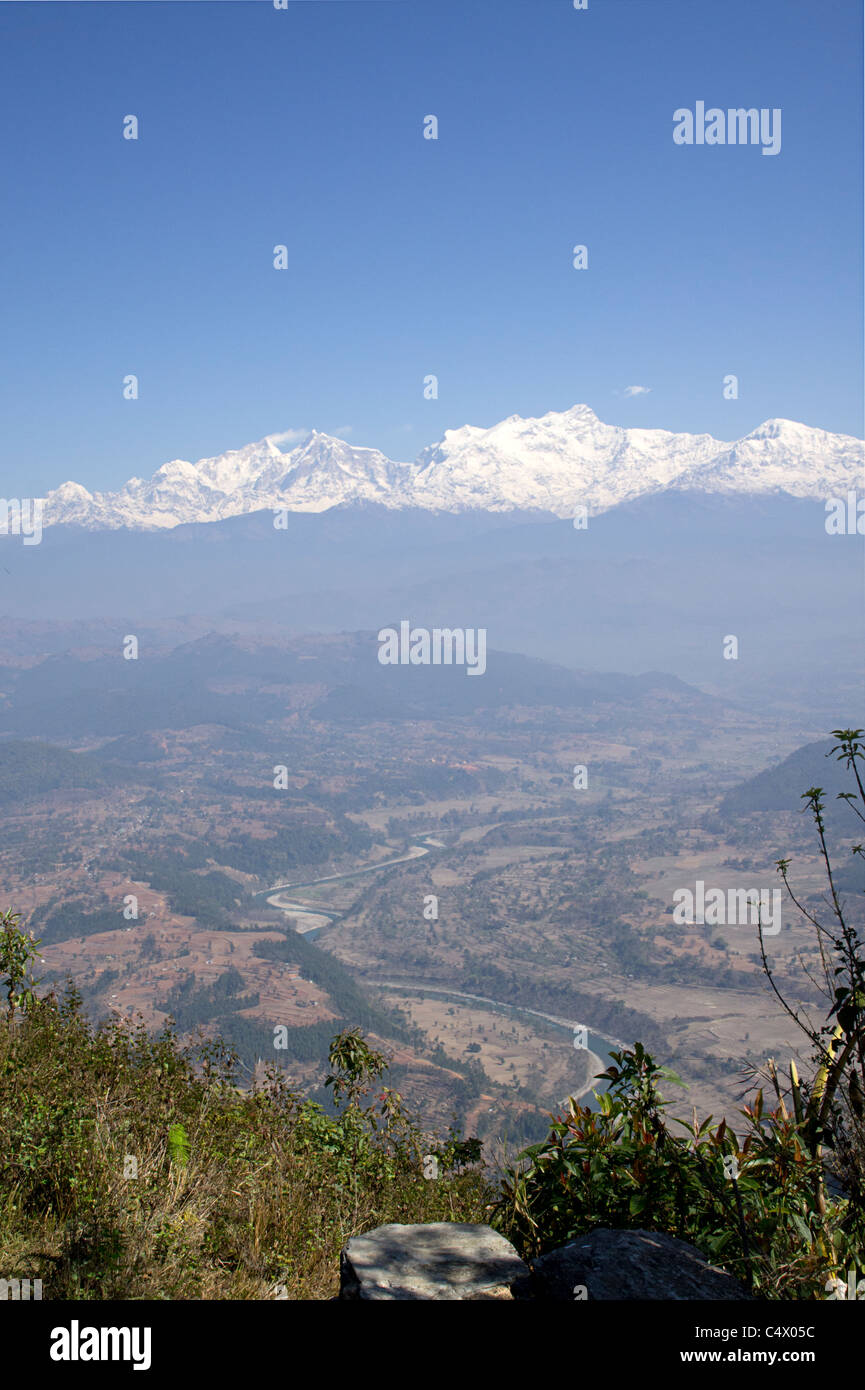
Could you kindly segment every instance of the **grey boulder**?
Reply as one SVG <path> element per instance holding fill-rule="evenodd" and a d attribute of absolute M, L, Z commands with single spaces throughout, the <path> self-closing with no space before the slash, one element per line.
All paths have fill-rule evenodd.
<path fill-rule="evenodd" d="M 422 1224 L 387 1224 L 349 1240 L 340 1257 L 341 1300 L 498 1300 L 511 1298 L 511 1283 L 525 1280 L 529 1271 L 508 1240 L 485 1225 L 445 1222 Z"/>
<path fill-rule="evenodd" d="M 695 1246 L 666 1234 L 637 1230 L 596 1229 L 534 1260 L 530 1280 L 523 1295 L 543 1301 L 608 1300 L 747 1300 L 752 1298 L 743 1284 L 733 1276 L 709 1264 Z"/>

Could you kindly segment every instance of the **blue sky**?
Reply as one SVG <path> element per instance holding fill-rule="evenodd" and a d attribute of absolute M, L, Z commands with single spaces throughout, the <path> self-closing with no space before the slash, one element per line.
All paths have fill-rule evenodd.
<path fill-rule="evenodd" d="M 317 427 L 406 460 L 447 429 L 588 403 L 605 421 L 737 437 L 773 415 L 858 435 L 862 421 L 861 8 L 857 0 L 713 0 L 591 0 L 584 12 L 561 0 L 303 0 L 277 12 L 269 0 L 11 3 L 0 4 L 3 217 L 0 221 L 4 361 L 0 375 L 0 492 L 34 496 L 70 477 L 92 488 L 114 487 L 175 457 L 197 459 L 275 432 Z M 782 152 L 771 158 L 758 148 L 674 145 L 673 111 L 696 104 L 782 109 Z M 122 139 L 123 116 L 139 116 L 139 141 Z M 722 399 L 724 374 L 739 376 L 739 400 Z M 139 400 L 122 399 L 125 374 L 139 376 Z M 589 269 L 572 268 L 574 244 L 589 246 Z M 273 269 L 274 244 L 289 246 L 290 268 Z M 421 138 L 425 115 L 438 116 L 439 140 Z M 423 399 L 425 374 L 438 375 L 439 399 Z"/>

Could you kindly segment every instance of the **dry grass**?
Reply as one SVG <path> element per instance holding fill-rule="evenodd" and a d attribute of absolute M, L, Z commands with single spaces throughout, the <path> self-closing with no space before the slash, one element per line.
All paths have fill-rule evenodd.
<path fill-rule="evenodd" d="M 62 1004 L 41 1000 L 12 1028 L 0 1027 L 0 1277 L 42 1278 L 44 1299 L 326 1299 L 338 1292 L 339 1250 L 351 1236 L 386 1222 L 485 1221 L 496 1193 L 479 1165 L 448 1171 L 446 1157 L 437 1181 L 423 1178 L 423 1154 L 448 1141 L 424 1135 L 399 1104 L 357 1104 L 334 1118 L 292 1092 L 275 1076 L 253 1093 L 242 1093 L 234 1083 L 233 1059 L 216 1044 L 204 1044 L 197 1062 L 168 1029 L 156 1037 L 117 1020 L 93 1031 L 73 995 Z M 169 1129 L 180 1124 L 188 1141 L 188 1157 L 169 1141 Z"/>

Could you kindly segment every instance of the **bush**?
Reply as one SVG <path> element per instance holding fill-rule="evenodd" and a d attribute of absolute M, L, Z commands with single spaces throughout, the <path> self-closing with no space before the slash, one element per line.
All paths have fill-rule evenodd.
<path fill-rule="evenodd" d="M 570 1100 L 568 1113 L 553 1121 L 546 1140 L 527 1149 L 506 1174 L 496 1222 L 527 1257 L 546 1252 L 595 1227 L 640 1228 L 664 1232 L 694 1243 L 706 1256 L 743 1280 L 759 1296 L 791 1299 L 825 1297 L 826 1280 L 839 1268 L 855 1267 L 861 1260 L 865 1234 L 862 1212 L 842 1197 L 830 1201 L 822 1214 L 814 1200 L 814 1181 L 820 1161 L 811 1155 L 797 1123 L 782 1106 L 766 1112 L 761 1091 L 743 1112 L 748 1133 L 742 1143 L 724 1121 L 691 1126 L 675 1120 L 685 1133 L 671 1134 L 658 1084 L 664 1077 L 676 1081 L 637 1044 L 634 1049 L 612 1054 L 613 1064 L 604 1074 L 610 1089 L 598 1097 L 599 1114 Z"/>
<path fill-rule="evenodd" d="M 338 1291 L 339 1250 L 350 1237 L 385 1222 L 484 1221 L 495 1195 L 472 1141 L 424 1135 L 394 1091 L 383 1090 L 368 1103 L 367 1091 L 388 1064 L 352 1032 L 354 1052 L 331 1048 L 332 1080 L 341 1083 L 341 1109 L 334 1117 L 289 1089 L 277 1067 L 251 1092 L 237 1088 L 235 1057 L 218 1042 L 183 1048 L 170 1027 L 157 1036 L 116 1019 L 94 1029 L 81 1012 L 80 997 L 71 989 L 63 1000 L 35 999 L 0 1031 L 0 1263 L 6 1277 L 41 1277 L 46 1299 L 218 1299 L 327 1298 Z M 433 1182 L 423 1176 L 423 1158 L 437 1153 L 440 1176 Z"/>

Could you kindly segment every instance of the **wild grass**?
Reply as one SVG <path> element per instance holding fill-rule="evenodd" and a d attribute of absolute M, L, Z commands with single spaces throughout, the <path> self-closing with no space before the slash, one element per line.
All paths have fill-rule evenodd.
<path fill-rule="evenodd" d="M 386 1222 L 485 1221 L 496 1195 L 489 1177 L 471 1157 L 478 1151 L 452 1133 L 442 1138 L 424 1134 L 392 1092 L 384 1090 L 369 1101 L 363 1089 L 378 1078 L 374 1054 L 360 1041 L 363 1084 L 343 1078 L 340 1113 L 333 1117 L 289 1089 L 277 1071 L 251 1093 L 237 1088 L 236 1061 L 219 1043 L 184 1048 L 170 1027 L 157 1036 L 118 1020 L 93 1028 L 71 990 L 63 1000 L 35 999 L 0 1027 L 0 1276 L 43 1279 L 43 1299 L 326 1299 L 338 1293 L 340 1249 L 351 1236 Z M 424 1177 L 424 1158 L 436 1153 L 437 1178 Z"/>

